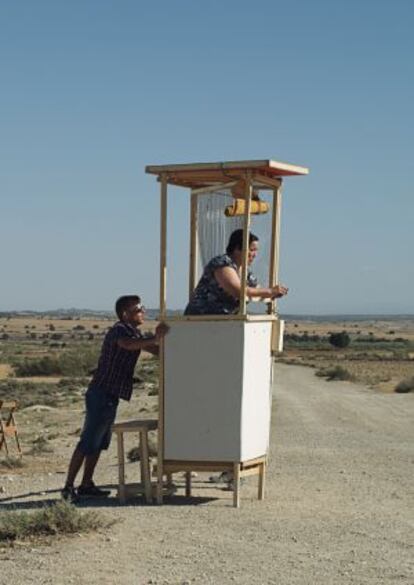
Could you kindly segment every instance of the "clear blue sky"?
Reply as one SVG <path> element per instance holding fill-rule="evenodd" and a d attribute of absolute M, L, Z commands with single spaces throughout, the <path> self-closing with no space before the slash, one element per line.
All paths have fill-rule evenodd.
<path fill-rule="evenodd" d="M 153 177 L 144 174 L 145 164 L 268 158 L 310 166 L 310 176 L 286 179 L 282 220 L 281 278 L 292 290 L 280 308 L 287 313 L 414 313 L 414 199 L 413 195 L 414 3 L 409 0 L 282 1 L 180 1 L 144 2 L 125 0 L 22 0 L 18 2 L 0 0 L 0 245 L 1 265 L 0 310 L 84 307 L 109 310 L 119 293 L 140 291 L 149 307 L 158 304 L 158 188 Z M 175 190 L 171 195 L 173 282 L 169 281 L 169 307 L 183 306 L 187 288 L 187 195 Z"/>

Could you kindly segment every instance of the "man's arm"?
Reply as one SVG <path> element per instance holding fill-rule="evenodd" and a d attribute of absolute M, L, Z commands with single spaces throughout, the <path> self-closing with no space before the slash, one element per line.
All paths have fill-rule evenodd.
<path fill-rule="evenodd" d="M 169 330 L 169 326 L 164 323 L 160 323 L 156 328 L 155 335 L 149 338 L 136 339 L 124 338 L 120 338 L 117 342 L 119 347 L 128 351 L 133 351 L 144 350 L 155 355 L 159 355 L 159 343 L 162 338 L 167 334 Z"/>

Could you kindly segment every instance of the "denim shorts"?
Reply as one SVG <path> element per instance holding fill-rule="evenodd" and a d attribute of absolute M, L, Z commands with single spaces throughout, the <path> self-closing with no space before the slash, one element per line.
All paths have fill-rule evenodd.
<path fill-rule="evenodd" d="M 85 420 L 78 445 L 79 450 L 85 455 L 92 455 L 108 448 L 111 440 L 111 427 L 115 419 L 119 400 L 118 398 L 111 395 L 105 390 L 96 386 L 90 386 L 85 394 L 86 412 Z"/>

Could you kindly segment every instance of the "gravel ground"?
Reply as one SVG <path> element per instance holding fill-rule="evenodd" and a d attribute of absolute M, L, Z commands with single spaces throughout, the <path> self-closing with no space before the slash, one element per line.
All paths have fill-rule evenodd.
<path fill-rule="evenodd" d="M 325 381 L 315 377 L 312 369 L 277 364 L 270 461 L 264 502 L 256 501 L 257 479 L 249 477 L 242 489 L 242 507 L 238 510 L 231 507 L 232 494 L 205 482 L 206 476 L 200 475 L 194 480 L 194 496 L 190 501 L 177 494 L 162 507 L 143 505 L 138 499 L 134 505 L 119 507 L 114 497 L 96 508 L 106 517 L 118 521 L 111 528 L 98 533 L 57 540 L 47 544 L 26 544 L 0 549 L 0 583 L 5 585 L 50 584 L 103 585 L 190 584 L 239 585 L 354 584 L 414 584 L 413 493 L 414 448 L 414 395 L 382 394 L 350 383 Z M 8 485 L 1 507 L 9 506 L 11 494 L 15 505 L 23 510 L 35 507 L 40 499 L 50 500 L 62 482 L 62 474 L 32 476 L 16 475 Z M 103 481 L 113 480 L 114 468 L 102 461 L 98 478 Z"/>

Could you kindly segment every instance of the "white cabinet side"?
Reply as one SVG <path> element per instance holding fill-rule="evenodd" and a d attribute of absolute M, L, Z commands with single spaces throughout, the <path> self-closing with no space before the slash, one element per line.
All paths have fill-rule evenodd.
<path fill-rule="evenodd" d="M 271 323 L 265 322 L 263 323 L 245 323 L 244 366 L 243 380 L 241 434 L 241 460 L 244 461 L 265 455 L 268 451 L 270 427 L 271 407 L 271 358 L 270 354 L 271 334 Z"/>

